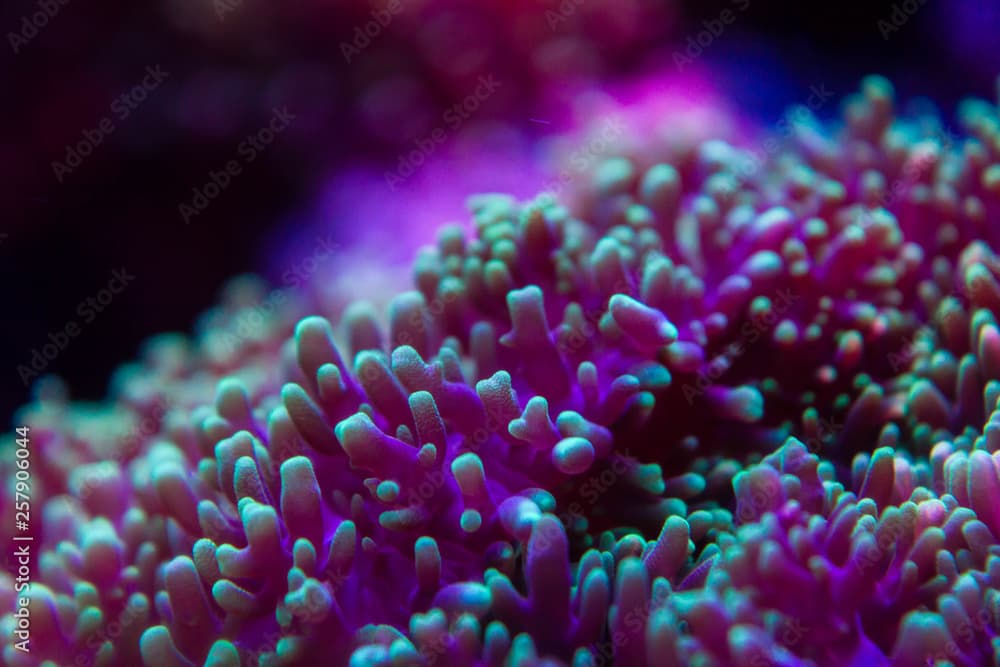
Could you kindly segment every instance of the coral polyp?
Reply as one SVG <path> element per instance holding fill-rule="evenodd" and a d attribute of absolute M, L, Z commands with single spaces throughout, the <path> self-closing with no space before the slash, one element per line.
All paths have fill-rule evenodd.
<path fill-rule="evenodd" d="M 96 406 L 71 402 L 57 383 L 41 383 L 18 419 L 32 428 L 36 493 L 45 508 L 35 536 L 41 567 L 31 589 L 32 659 L 7 644 L 5 664 L 188 666 L 287 665 L 570 665 L 675 666 L 1000 664 L 1000 144 L 997 106 L 973 100 L 960 106 L 961 139 L 932 115 L 897 115 L 890 83 L 871 76 L 844 102 L 841 122 L 823 124 L 808 113 L 792 113 L 785 133 L 758 144 L 717 139 L 686 141 L 660 132 L 643 143 L 626 140 L 562 201 L 546 193 L 526 202 L 495 193 L 470 198 L 471 226 L 447 225 L 415 259 L 412 290 L 393 296 L 385 313 L 365 301 L 327 308 L 318 285 L 289 296 L 248 335 L 235 339 L 227 329 L 262 296 L 254 282 L 237 282 L 196 339 L 168 336 L 150 341 L 144 358 L 118 372 L 110 399 Z M 2 626 L 9 637 L 17 621 L 8 613 Z"/>

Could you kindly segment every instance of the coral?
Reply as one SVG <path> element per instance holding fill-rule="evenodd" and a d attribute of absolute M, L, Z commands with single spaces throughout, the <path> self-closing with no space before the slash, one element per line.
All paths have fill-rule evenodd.
<path fill-rule="evenodd" d="M 234 322 L 263 298 L 259 285 L 238 281 L 194 341 L 171 335 L 151 341 L 144 359 L 118 372 L 110 401 L 95 406 L 70 402 L 58 383 L 42 383 L 19 419 L 32 427 L 37 497 L 45 498 L 39 582 L 31 587 L 33 654 L 54 664 L 93 665 L 727 665 L 980 665 L 1000 663 L 1000 262 L 1000 117 L 995 106 L 971 100 L 960 108 L 966 138 L 949 137 L 933 115 L 897 117 L 889 82 L 872 76 L 844 103 L 842 123 L 832 128 L 796 112 L 785 137 L 763 139 L 763 149 L 717 140 L 686 143 L 656 135 L 640 150 L 629 140 L 576 188 L 573 210 L 545 194 L 525 203 L 497 194 L 471 198 L 473 232 L 447 226 L 415 262 L 412 290 L 393 297 L 386 317 L 364 302 L 315 316 L 323 301 L 307 292 L 289 295 L 250 331 L 234 335 Z M 32 664 L 8 644 L 5 664 Z"/>

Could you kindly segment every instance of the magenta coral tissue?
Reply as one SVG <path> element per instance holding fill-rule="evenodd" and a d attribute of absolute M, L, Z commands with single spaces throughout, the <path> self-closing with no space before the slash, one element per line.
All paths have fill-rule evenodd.
<path fill-rule="evenodd" d="M 964 101 L 955 133 L 929 112 L 897 113 L 890 82 L 870 76 L 844 101 L 841 119 L 827 123 L 798 112 L 784 134 L 677 140 L 666 117 L 651 134 L 639 128 L 567 192 L 521 201 L 500 194 L 473 197 L 470 226 L 447 226 L 415 262 L 412 291 L 323 309 L 319 286 L 302 286 L 236 347 L 219 344 L 219 332 L 253 302 L 254 282 L 235 283 L 195 337 L 165 336 L 150 341 L 142 358 L 118 371 L 109 399 L 96 405 L 73 402 L 57 381 L 43 381 L 17 419 L 32 426 L 36 572 L 28 593 L 33 652 L 18 651 L 17 569 L 1 574 L 5 665 L 100 667 L 378 666 L 523 667 L 1000 666 L 1000 115 L 995 104 Z M 4 479 L 14 479 L 13 458 L 3 460 Z"/>

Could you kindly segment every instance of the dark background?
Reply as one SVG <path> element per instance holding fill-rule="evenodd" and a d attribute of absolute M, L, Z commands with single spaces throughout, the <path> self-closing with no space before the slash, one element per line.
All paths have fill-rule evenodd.
<path fill-rule="evenodd" d="M 393 166 L 396 155 L 467 91 L 482 66 L 497 70 L 516 85 L 481 112 L 539 132 L 526 119 L 538 114 L 555 81 L 578 76 L 594 81 L 626 77 L 658 57 L 663 61 L 732 2 L 721 0 L 678 3 L 638 0 L 623 15 L 620 2 L 578 0 L 566 25 L 546 26 L 545 9 L 558 10 L 558 3 L 431 3 L 412 0 L 351 64 L 339 48 L 370 17 L 371 6 L 302 2 L 286 8 L 245 0 L 219 20 L 207 2 L 165 1 L 154 3 L 70 1 L 15 55 L 8 34 L 20 30 L 22 17 L 38 10 L 37 0 L 12 0 L 0 9 L 0 83 L 6 92 L 0 143 L 0 282 L 4 301 L 0 375 L 0 415 L 5 420 L 30 397 L 16 370 L 70 320 L 78 320 L 77 304 L 106 285 L 112 269 L 125 267 L 137 277 L 46 369 L 66 379 L 75 398 L 100 399 L 113 368 L 134 356 L 145 337 L 166 330 L 190 331 L 197 315 L 212 304 L 225 280 L 241 272 L 274 270 L 269 261 L 276 242 L 308 218 L 309 204 L 337 170 L 360 161 Z M 891 17 L 895 2 L 813 3 L 751 1 L 747 10 L 706 52 L 698 64 L 712 66 L 718 87 L 729 92 L 740 108 L 766 122 L 776 120 L 786 104 L 801 101 L 809 86 L 821 82 L 841 97 L 869 72 L 890 76 L 900 97 L 931 95 L 949 115 L 958 99 L 969 94 L 995 98 L 994 78 L 1000 70 L 1000 4 L 990 0 L 928 0 L 885 40 L 877 22 Z M 184 226 L 177 207 L 235 154 L 240 141 L 266 124 L 273 107 L 285 105 L 299 117 L 206 211 Z M 158 64 L 171 75 L 60 184 L 50 165 L 108 113 L 111 100 L 141 80 L 145 66 Z M 353 220 L 321 221 L 348 244 Z"/>

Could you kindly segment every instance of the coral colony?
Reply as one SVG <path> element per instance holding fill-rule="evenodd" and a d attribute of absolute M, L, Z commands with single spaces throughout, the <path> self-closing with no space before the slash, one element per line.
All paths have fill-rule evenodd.
<path fill-rule="evenodd" d="M 31 428 L 35 501 L 45 508 L 33 527 L 38 566 L 28 592 L 14 593 L 16 566 L 4 575 L 4 664 L 185 666 L 290 665 L 592 666 L 999 665 L 1000 647 L 1000 256 L 1000 113 L 985 100 L 962 103 L 954 132 L 927 111 L 897 115 L 889 82 L 871 76 L 844 103 L 841 121 L 830 126 L 802 113 L 766 152 L 748 142 L 654 140 L 599 163 L 588 180 L 570 185 L 578 201 L 544 195 L 524 203 L 498 194 L 471 198 L 474 232 L 447 226 L 414 263 L 414 289 L 394 296 L 385 315 L 367 302 L 321 312 L 293 294 L 241 335 L 233 324 L 263 296 L 251 282 L 236 283 L 193 340 L 173 335 L 152 340 L 143 359 L 116 374 L 111 401 L 94 406 L 70 402 L 58 382 L 41 382 L 19 418 Z M 19 595 L 30 598 L 30 654 L 17 647 Z"/>

